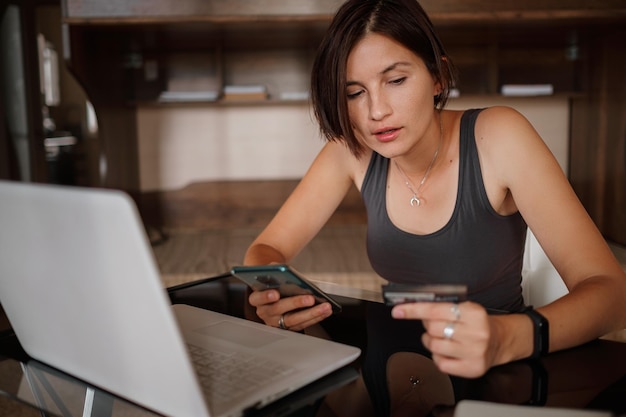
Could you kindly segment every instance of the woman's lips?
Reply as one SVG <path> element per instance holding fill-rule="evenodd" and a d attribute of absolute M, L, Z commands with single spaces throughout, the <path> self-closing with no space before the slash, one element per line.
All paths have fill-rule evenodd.
<path fill-rule="evenodd" d="M 399 129 L 395 128 L 384 128 L 378 130 L 374 132 L 374 136 L 376 137 L 378 141 L 383 142 L 389 142 L 394 140 L 398 137 L 399 133 Z"/>

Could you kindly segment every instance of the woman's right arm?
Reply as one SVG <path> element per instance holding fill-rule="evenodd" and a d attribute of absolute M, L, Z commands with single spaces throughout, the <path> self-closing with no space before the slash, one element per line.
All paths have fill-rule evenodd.
<path fill-rule="evenodd" d="M 253 242 L 247 251 L 244 260 L 244 265 L 258 265 L 274 263 L 289 263 L 311 240 L 320 230 L 338 207 L 353 183 L 354 174 L 361 164 L 341 142 L 329 142 L 322 149 L 303 178 L 269 224 Z M 308 295 L 280 298 L 278 291 L 274 290 L 252 292 L 248 299 L 251 307 L 255 309 L 256 316 L 268 325 L 277 326 L 280 318 L 284 315 L 284 323 L 292 330 L 302 330 L 325 319 L 332 314 L 331 306 L 327 303 L 315 305 L 314 297 Z M 250 317 L 252 311 L 248 310 L 245 314 Z"/>
<path fill-rule="evenodd" d="M 358 163 L 345 146 L 338 142 L 329 142 L 322 149 L 298 185 L 282 206 L 268 225 L 253 242 L 247 251 L 244 260 L 245 265 L 257 265 L 273 263 L 289 263 L 310 241 L 320 230 L 338 207 L 353 183 L 353 172 Z"/>

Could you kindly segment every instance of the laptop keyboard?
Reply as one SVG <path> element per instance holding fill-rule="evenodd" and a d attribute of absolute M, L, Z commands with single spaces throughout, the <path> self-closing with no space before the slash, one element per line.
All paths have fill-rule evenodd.
<path fill-rule="evenodd" d="M 274 380 L 291 374 L 294 370 L 280 363 L 241 352 L 232 351 L 228 352 L 208 350 L 188 343 L 188 348 L 200 382 L 211 404 L 227 402 L 239 396 L 255 390 Z"/>

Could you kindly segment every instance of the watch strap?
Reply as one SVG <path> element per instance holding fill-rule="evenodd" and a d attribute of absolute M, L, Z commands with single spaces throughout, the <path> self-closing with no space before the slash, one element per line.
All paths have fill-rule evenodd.
<path fill-rule="evenodd" d="M 532 306 L 528 306 L 521 312 L 530 318 L 533 324 L 533 352 L 529 358 L 536 359 L 549 352 L 549 324 L 546 318 L 538 312 L 534 310 Z"/>

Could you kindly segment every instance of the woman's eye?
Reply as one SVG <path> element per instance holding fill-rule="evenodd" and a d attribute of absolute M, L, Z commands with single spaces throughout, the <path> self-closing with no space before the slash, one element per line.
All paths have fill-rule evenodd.
<path fill-rule="evenodd" d="M 361 95 L 362 91 L 363 90 L 357 90 L 359 91 L 348 92 L 347 94 L 347 98 L 349 99 L 353 99 Z"/>
<path fill-rule="evenodd" d="M 406 77 L 402 77 L 398 78 L 390 80 L 390 84 L 399 85 L 403 83 L 406 79 Z"/>

